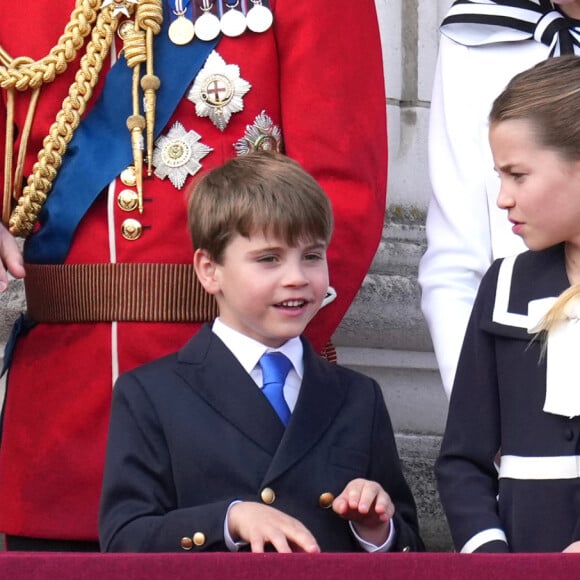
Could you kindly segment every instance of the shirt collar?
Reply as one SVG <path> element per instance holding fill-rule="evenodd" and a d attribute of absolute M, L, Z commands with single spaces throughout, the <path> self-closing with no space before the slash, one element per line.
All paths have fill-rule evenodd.
<path fill-rule="evenodd" d="M 232 328 L 221 321 L 218 316 L 213 323 L 212 330 L 222 341 L 249 374 L 256 366 L 264 353 L 278 351 L 286 355 L 292 363 L 293 367 L 300 379 L 302 379 L 304 370 L 303 355 L 303 347 L 302 342 L 298 336 L 290 339 L 278 348 L 274 349 L 263 344 Z"/>

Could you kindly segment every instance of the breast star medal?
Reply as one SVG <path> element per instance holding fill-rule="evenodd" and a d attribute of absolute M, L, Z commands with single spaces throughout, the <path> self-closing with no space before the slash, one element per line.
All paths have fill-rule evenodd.
<path fill-rule="evenodd" d="M 253 125 L 247 125 L 245 135 L 235 143 L 234 147 L 238 156 L 242 156 L 251 152 L 262 151 L 272 151 L 281 152 L 283 147 L 282 142 L 282 134 L 279 126 L 275 125 L 270 117 L 263 110 L 255 119 Z"/>
<path fill-rule="evenodd" d="M 244 110 L 243 97 L 251 88 L 250 83 L 240 77 L 240 70 L 238 66 L 233 64 L 226 64 L 223 59 L 216 51 L 212 51 L 203 68 L 196 77 L 187 97 L 191 101 L 195 104 L 196 114 L 200 117 L 209 117 L 212 122 L 219 130 L 223 131 L 229 122 L 232 114 Z"/>
<path fill-rule="evenodd" d="M 161 179 L 168 177 L 176 189 L 181 190 L 186 180 L 188 175 L 194 176 L 202 167 L 200 160 L 213 150 L 199 141 L 201 136 L 193 130 L 186 131 L 181 123 L 175 122 L 167 134 L 159 137 L 156 142 L 152 160 L 155 168 L 154 174 Z"/>

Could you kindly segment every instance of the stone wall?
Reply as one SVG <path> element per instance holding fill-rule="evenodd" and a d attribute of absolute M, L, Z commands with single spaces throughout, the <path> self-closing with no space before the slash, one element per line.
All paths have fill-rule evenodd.
<path fill-rule="evenodd" d="M 383 43 L 389 136 L 389 171 L 387 209 L 383 238 L 369 273 L 357 297 L 335 335 L 340 362 L 374 377 L 382 387 L 397 437 L 400 454 L 417 501 L 423 537 L 429 550 L 448 550 L 452 547 L 445 519 L 439 502 L 432 471 L 446 419 L 447 401 L 440 380 L 427 327 L 420 310 L 420 291 L 417 281 L 418 262 L 425 248 L 424 222 L 430 191 L 426 147 L 431 88 L 437 53 L 438 25 L 450 5 L 451 0 L 376 0 Z"/>
<path fill-rule="evenodd" d="M 401 218 L 401 214 L 393 212 L 385 221 L 384 236 L 371 269 L 357 297 L 334 336 L 340 363 L 360 371 L 375 378 L 381 386 L 387 403 L 407 477 L 417 500 L 422 532 L 429 550 L 450 550 L 451 544 L 445 520 L 438 498 L 432 472 L 446 418 L 447 402 L 439 376 L 427 329 L 419 308 L 420 293 L 417 281 L 417 265 L 425 246 L 423 219 L 424 213 L 409 221 Z"/>

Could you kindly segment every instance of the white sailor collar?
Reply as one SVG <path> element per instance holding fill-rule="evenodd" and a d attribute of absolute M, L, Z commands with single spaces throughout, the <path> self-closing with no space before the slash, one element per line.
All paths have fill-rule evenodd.
<path fill-rule="evenodd" d="M 456 42 L 468 46 L 477 46 L 508 42 L 519 42 L 527 40 L 534 40 L 550 47 L 550 56 L 569 53 L 580 54 L 580 21 L 568 17 L 549 0 L 523 0 L 498 2 L 491 0 L 459 0 L 454 2 L 441 25 L 441 32 Z"/>
<path fill-rule="evenodd" d="M 548 272 L 542 272 L 537 280 L 526 279 L 528 270 L 522 272 L 522 281 L 514 271 L 519 259 L 533 258 L 535 253 L 526 253 L 520 256 L 512 256 L 504 259 L 499 266 L 496 291 L 492 319 L 494 324 L 520 329 L 521 337 L 530 340 L 537 336 L 540 323 L 557 299 L 557 297 L 566 287 L 560 288 L 567 280 L 565 273 L 563 244 L 549 251 L 544 257 L 552 257 L 552 264 L 558 268 L 548 268 Z M 570 305 L 568 318 L 560 323 L 546 335 L 537 338 L 547 341 L 542 355 L 546 358 L 546 397 L 542 411 L 567 417 L 580 416 L 580 358 L 578 354 L 580 343 L 580 298 Z M 530 287 L 526 313 L 521 312 L 522 300 L 519 301 L 520 311 L 510 310 L 510 299 L 515 288 L 521 289 L 525 283 Z M 535 297 L 546 281 L 550 282 L 549 286 L 554 294 Z M 559 276 L 551 280 L 546 280 L 546 275 Z"/>

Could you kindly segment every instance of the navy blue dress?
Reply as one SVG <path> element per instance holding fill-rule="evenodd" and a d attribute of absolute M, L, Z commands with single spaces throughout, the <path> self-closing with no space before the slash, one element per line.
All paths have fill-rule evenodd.
<path fill-rule="evenodd" d="M 559 245 L 540 252 L 528 251 L 516 257 L 496 260 L 482 281 L 466 334 L 452 394 L 447 424 L 436 469 L 439 490 L 456 549 L 466 552 L 479 551 L 544 552 L 561 551 L 572 542 L 580 539 L 580 482 L 578 468 L 580 461 L 580 417 L 569 418 L 543 411 L 546 389 L 546 360 L 542 353 L 542 338 L 528 332 L 528 303 L 534 300 L 558 296 L 570 286 L 565 269 L 564 245 Z M 496 464 L 498 453 L 501 457 L 499 477 Z"/>

